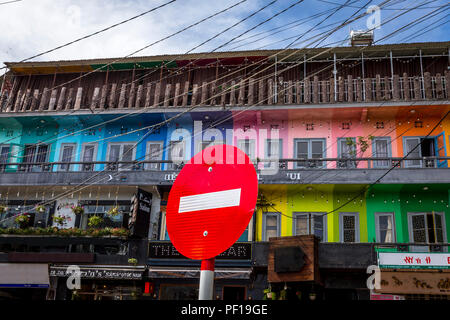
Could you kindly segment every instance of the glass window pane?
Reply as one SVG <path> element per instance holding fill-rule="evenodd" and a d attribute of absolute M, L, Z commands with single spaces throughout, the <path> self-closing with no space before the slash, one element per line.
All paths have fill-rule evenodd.
<path fill-rule="evenodd" d="M 305 215 L 297 215 L 296 218 L 296 235 L 307 235 L 308 233 L 308 223 L 307 216 Z"/>
<path fill-rule="evenodd" d="M 324 222 L 324 216 L 317 214 L 315 215 L 313 215 L 313 232 L 315 236 L 316 236 L 322 240 L 323 240 Z"/>
<path fill-rule="evenodd" d="M 110 149 L 109 160 L 110 161 L 116 162 L 119 161 L 120 155 L 120 145 L 111 145 Z"/>
<path fill-rule="evenodd" d="M 277 225 L 277 217 L 275 216 L 267 216 L 266 219 L 266 226 L 267 228 L 272 227 L 276 227 Z"/>
<path fill-rule="evenodd" d="M 311 145 L 312 151 L 312 158 L 322 158 L 323 156 L 323 141 L 312 141 Z"/>

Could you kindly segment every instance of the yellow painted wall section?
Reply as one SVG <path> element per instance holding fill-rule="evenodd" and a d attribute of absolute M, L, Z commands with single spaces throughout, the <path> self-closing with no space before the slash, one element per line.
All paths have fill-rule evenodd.
<path fill-rule="evenodd" d="M 281 236 L 285 236 L 290 235 L 288 232 L 288 225 L 292 223 L 290 218 L 286 217 L 287 213 L 287 185 L 259 185 L 259 194 L 264 196 L 267 201 L 273 204 L 273 207 L 268 207 L 263 211 L 272 212 L 280 212 L 281 226 Z M 263 210 L 260 208 L 258 208 L 256 218 L 256 241 L 262 241 L 262 220 Z"/>
<path fill-rule="evenodd" d="M 288 199 L 287 212 L 289 216 L 293 217 L 297 213 L 326 213 L 332 210 L 333 206 L 333 185 L 314 185 L 310 186 L 302 185 L 292 185 L 288 187 Z M 333 229 L 333 221 L 330 220 L 330 216 L 327 216 L 327 239 L 333 239 L 333 233 L 329 231 Z M 295 221 L 291 218 L 290 225 L 285 227 L 290 231 L 289 236 L 293 234 L 294 225 Z"/>

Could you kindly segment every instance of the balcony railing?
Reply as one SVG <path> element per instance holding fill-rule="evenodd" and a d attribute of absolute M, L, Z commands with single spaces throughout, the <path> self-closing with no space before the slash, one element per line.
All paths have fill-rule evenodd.
<path fill-rule="evenodd" d="M 257 170 L 269 169 L 272 165 L 273 168 L 278 165 L 278 169 L 284 170 L 321 169 L 339 170 L 342 169 L 388 169 L 393 167 L 397 169 L 426 168 L 447 168 L 450 157 L 411 157 L 406 159 L 398 157 L 373 157 L 369 158 L 318 158 L 272 159 L 257 159 L 253 161 Z M 169 160 L 150 160 L 148 161 L 122 161 L 114 162 L 106 161 L 84 162 L 47 162 L 25 163 L 8 163 L 0 164 L 0 172 L 91 172 L 102 171 L 106 172 L 129 171 L 178 171 L 182 169 L 185 162 L 180 163 Z"/>
<path fill-rule="evenodd" d="M 407 74 L 382 77 L 378 75 L 374 78 L 354 78 L 350 75 L 342 77 L 321 80 L 316 76 L 302 80 L 285 80 L 280 76 L 275 79 L 237 79 L 225 82 L 218 81 L 197 83 L 185 82 L 186 83 L 167 84 L 164 89 L 160 83 L 134 84 L 122 84 L 112 83 L 94 87 L 80 87 L 76 88 L 60 87 L 53 89 L 46 88 L 42 89 L 29 88 L 23 89 L 13 88 L 11 92 L 5 91 L 0 97 L 0 112 L 35 112 L 76 110 L 133 109 L 166 107 L 211 106 L 289 105 L 347 103 L 388 101 L 449 100 L 450 90 L 450 72 L 446 71 L 444 75 L 438 73 L 432 77 L 429 72 L 425 72 L 423 76 L 411 76 Z"/>

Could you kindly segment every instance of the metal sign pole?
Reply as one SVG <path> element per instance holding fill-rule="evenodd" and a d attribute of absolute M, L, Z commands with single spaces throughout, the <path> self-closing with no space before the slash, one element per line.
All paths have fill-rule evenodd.
<path fill-rule="evenodd" d="M 201 267 L 200 277 L 199 296 L 199 300 L 213 300 L 214 277 L 214 270 L 215 258 L 206 260 L 202 260 Z"/>

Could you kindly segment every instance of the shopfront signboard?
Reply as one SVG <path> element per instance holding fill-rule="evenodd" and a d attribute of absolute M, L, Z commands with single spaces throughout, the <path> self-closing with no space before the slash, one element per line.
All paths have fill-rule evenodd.
<path fill-rule="evenodd" d="M 438 253 L 434 252 L 426 253 L 400 252 L 378 252 L 378 263 L 380 268 L 396 268 L 419 269 L 450 269 L 450 253 Z"/>

